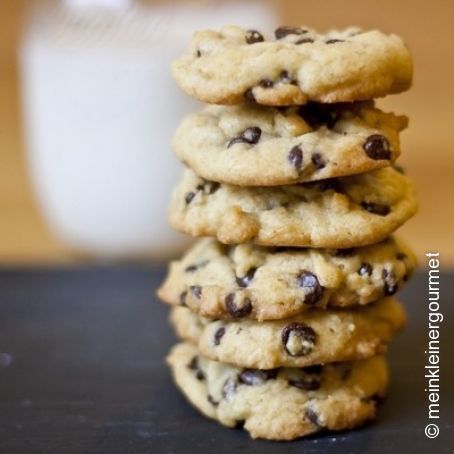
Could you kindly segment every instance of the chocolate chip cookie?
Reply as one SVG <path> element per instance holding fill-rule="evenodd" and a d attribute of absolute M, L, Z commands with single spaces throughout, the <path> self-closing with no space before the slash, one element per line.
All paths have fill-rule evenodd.
<path fill-rule="evenodd" d="M 328 310 L 316 310 L 308 311 L 301 315 L 284 320 L 259 322 L 248 319 L 237 321 L 210 320 L 198 316 L 185 307 L 172 308 L 171 321 L 179 337 L 198 345 L 200 352 L 211 359 L 250 368 L 269 369 L 282 366 L 293 367 L 302 367 L 317 364 L 363 359 L 383 353 L 392 337 L 402 328 L 405 322 L 405 316 L 402 306 L 393 299 L 389 297 L 358 309 Z"/>
<path fill-rule="evenodd" d="M 388 382 L 388 369 L 385 359 L 380 356 L 361 361 L 300 368 L 281 368 L 268 370 L 244 369 L 209 360 L 201 355 L 194 346 L 184 343 L 175 346 L 169 354 L 167 361 L 171 368 L 176 383 L 188 400 L 205 415 L 229 427 L 244 427 L 253 438 L 262 438 L 274 440 L 289 440 L 323 430 L 341 430 L 355 427 L 375 417 L 377 403 L 385 395 Z"/>
<path fill-rule="evenodd" d="M 158 296 L 167 303 L 174 305 L 187 305 L 193 312 L 208 318 L 230 319 L 251 318 L 259 321 L 288 318 L 314 308 L 343 307 L 367 304 L 395 293 L 412 274 L 416 266 L 415 254 L 399 239 L 390 237 L 378 244 L 352 249 L 328 250 L 323 249 L 269 248 L 248 244 L 226 246 L 210 238 L 200 239 L 181 260 L 172 262 L 166 280 L 158 291 Z"/>
<path fill-rule="evenodd" d="M 249 242 L 269 246 L 289 246 L 327 248 L 351 248 L 375 243 L 387 237 L 416 212 L 417 206 L 411 181 L 394 168 L 389 167 L 364 174 L 301 184 L 276 187 L 242 187 L 217 183 L 203 179 L 190 170 L 186 170 L 182 180 L 173 193 L 170 212 L 170 220 L 173 227 L 194 236 L 215 236 L 221 243 L 234 244 Z"/>
<path fill-rule="evenodd" d="M 218 104 L 235 104 L 249 102 L 272 106 L 301 105 L 311 101 L 327 103 L 366 100 L 404 91 L 412 85 L 412 63 L 410 53 L 400 37 L 386 34 L 375 30 L 365 31 L 355 28 L 321 34 L 307 27 L 279 27 L 272 38 L 267 37 L 259 30 L 247 30 L 234 26 L 227 26 L 218 31 L 203 31 L 195 33 L 187 54 L 175 61 L 172 67 L 174 77 L 181 88 L 188 94 L 204 102 Z"/>
<path fill-rule="evenodd" d="M 407 125 L 407 118 L 383 112 L 373 107 L 373 102 L 363 103 L 325 105 L 312 103 L 303 106 L 280 109 L 249 106 L 208 106 L 201 112 L 189 115 L 178 128 L 173 143 L 177 156 L 203 178 L 214 181 L 242 186 L 274 186 L 356 174 L 388 166 L 400 155 L 399 134 Z"/>

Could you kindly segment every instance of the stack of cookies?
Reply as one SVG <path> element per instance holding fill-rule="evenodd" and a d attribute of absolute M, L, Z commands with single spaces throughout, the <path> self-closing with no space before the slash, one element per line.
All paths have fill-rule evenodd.
<path fill-rule="evenodd" d="M 167 278 L 158 292 L 161 299 L 172 305 L 171 322 L 183 342 L 173 348 L 168 358 L 176 383 L 191 403 L 206 415 L 230 427 L 241 425 L 255 438 L 292 439 L 324 429 L 333 430 L 352 428 L 374 417 L 377 403 L 385 394 L 388 380 L 387 362 L 383 356 L 391 339 L 405 323 L 405 313 L 393 296 L 416 268 L 414 254 L 392 233 L 417 211 L 411 182 L 394 163 L 400 152 L 399 133 L 407 126 L 407 118 L 376 109 L 373 99 L 410 88 L 413 69 L 409 52 L 398 36 L 352 29 L 321 34 L 307 28 L 279 27 L 271 40 L 258 31 L 229 26 L 219 31 L 196 32 L 188 53 L 174 63 L 173 74 L 183 91 L 209 105 L 184 119 L 174 138 L 175 153 L 188 168 L 171 199 L 171 223 L 176 229 L 201 238 L 180 261 L 172 262 Z"/>

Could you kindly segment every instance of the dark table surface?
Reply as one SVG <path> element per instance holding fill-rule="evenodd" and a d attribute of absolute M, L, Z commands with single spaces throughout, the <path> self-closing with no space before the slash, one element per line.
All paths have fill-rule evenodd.
<path fill-rule="evenodd" d="M 282 443 L 250 440 L 245 432 L 226 428 L 199 415 L 174 388 L 163 359 L 174 339 L 166 320 L 167 308 L 156 302 L 153 292 L 163 276 L 164 267 L 155 266 L 93 267 L 77 269 L 0 270 L 0 453 L 256 453 L 292 452 L 305 453 L 401 453 L 454 452 L 454 400 L 453 396 L 454 372 L 453 355 L 454 275 L 444 274 L 441 280 L 441 309 L 444 315 L 441 343 L 441 374 L 442 388 L 438 439 L 425 439 L 424 428 L 429 422 L 424 378 L 425 348 L 427 341 L 427 275 L 419 274 L 400 295 L 409 312 L 409 323 L 404 333 L 397 338 L 390 351 L 392 381 L 389 396 L 382 406 L 376 423 L 351 432 L 329 433 L 299 441 Z"/>

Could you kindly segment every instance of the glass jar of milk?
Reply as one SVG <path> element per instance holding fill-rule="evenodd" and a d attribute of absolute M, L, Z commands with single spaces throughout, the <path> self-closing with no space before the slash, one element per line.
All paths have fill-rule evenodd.
<path fill-rule="evenodd" d="M 170 194 L 181 173 L 181 166 L 170 151 L 170 138 L 184 114 L 201 107 L 177 88 L 170 75 L 170 62 L 186 50 L 192 31 L 232 23 L 266 30 L 275 27 L 275 17 L 269 2 L 197 2 L 135 3 L 125 0 L 68 0 L 62 3 L 51 2 L 41 3 L 33 10 L 24 34 L 21 50 L 22 97 L 29 169 L 37 200 L 45 219 L 55 234 L 68 245 L 97 256 L 115 258 L 145 256 L 164 258 L 180 253 L 188 240 L 171 230 L 167 223 L 167 207 Z"/>

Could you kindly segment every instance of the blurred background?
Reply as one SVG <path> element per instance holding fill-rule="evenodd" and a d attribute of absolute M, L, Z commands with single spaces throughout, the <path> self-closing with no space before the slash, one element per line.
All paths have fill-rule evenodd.
<path fill-rule="evenodd" d="M 171 60 L 183 52 L 193 30 L 234 23 L 271 32 L 278 24 L 305 25 L 323 30 L 353 25 L 401 34 L 413 52 L 415 64 L 414 90 L 378 101 L 378 106 L 410 116 L 410 128 L 402 134 L 403 153 L 399 161 L 415 181 L 420 202 L 420 213 L 399 231 L 415 248 L 421 261 L 426 251 L 440 251 L 443 266 L 454 266 L 453 215 L 450 211 L 454 186 L 454 135 L 452 131 L 454 91 L 454 41 L 451 33 L 454 2 L 438 0 L 428 4 L 422 0 L 326 1 L 288 0 L 255 2 L 187 1 L 68 0 L 63 1 L 0 0 L 0 265 L 74 263 L 81 261 L 159 259 L 176 256 L 188 241 L 167 227 L 165 216 L 169 193 L 178 178 L 180 168 L 168 147 L 172 132 L 184 114 L 197 108 L 197 104 L 179 92 L 170 77 L 169 68 Z"/>

